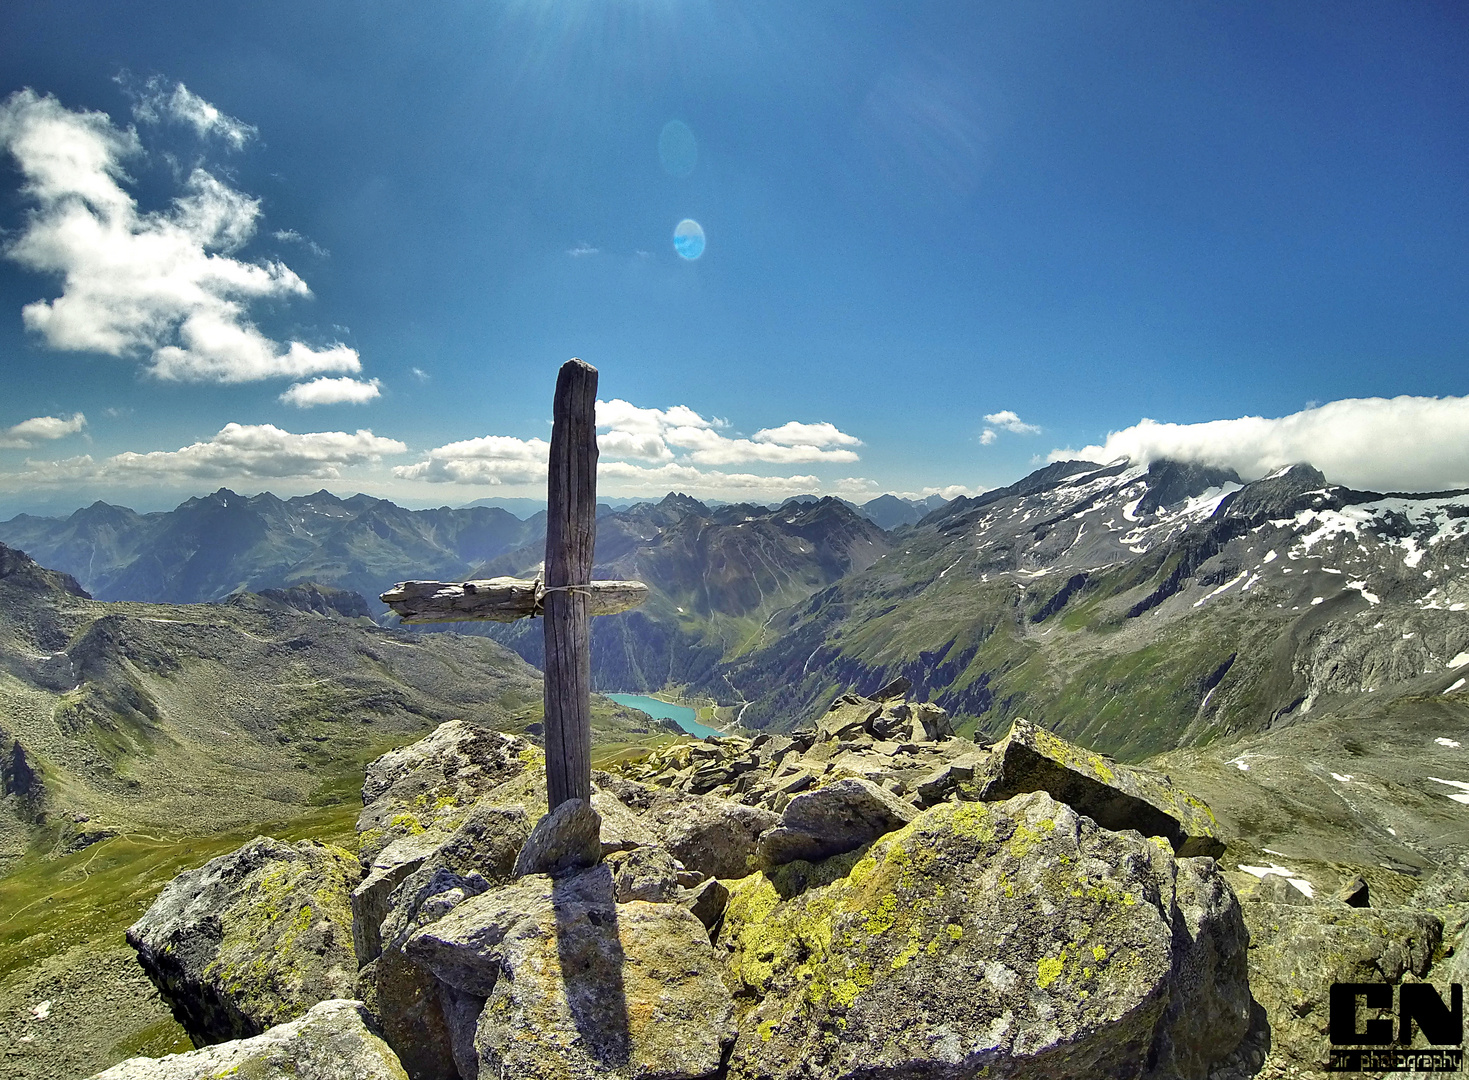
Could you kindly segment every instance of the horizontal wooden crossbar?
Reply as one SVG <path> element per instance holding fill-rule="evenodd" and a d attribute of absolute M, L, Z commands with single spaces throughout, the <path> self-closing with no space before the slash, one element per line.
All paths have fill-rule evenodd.
<path fill-rule="evenodd" d="M 543 614 L 543 604 L 547 589 L 540 579 L 496 578 L 455 583 L 431 581 L 402 582 L 380 595 L 381 600 L 402 617 L 404 623 L 423 623 L 480 620 L 507 622 Z M 586 584 L 566 588 L 587 594 L 589 615 L 615 614 L 637 607 L 646 600 L 649 590 L 644 583 L 633 581 L 592 581 Z"/>

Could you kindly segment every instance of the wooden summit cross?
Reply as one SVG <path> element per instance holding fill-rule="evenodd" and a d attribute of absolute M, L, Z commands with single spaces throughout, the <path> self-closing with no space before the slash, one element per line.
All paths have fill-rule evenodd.
<path fill-rule="evenodd" d="M 597 443 L 595 413 L 598 370 L 576 358 L 561 366 L 556 384 L 547 491 L 548 510 L 543 577 L 532 580 L 504 577 L 459 583 L 401 582 L 380 597 L 409 624 L 486 619 L 504 622 L 544 614 L 544 713 L 549 807 L 553 810 L 568 799 L 591 800 L 590 658 L 588 617 L 626 611 L 644 602 L 649 588 L 635 581 L 591 581 L 595 533 Z"/>

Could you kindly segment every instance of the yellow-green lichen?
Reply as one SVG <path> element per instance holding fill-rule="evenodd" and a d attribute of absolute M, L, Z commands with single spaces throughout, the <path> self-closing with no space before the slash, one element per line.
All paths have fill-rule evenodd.
<path fill-rule="evenodd" d="M 1058 957 L 1044 957 L 1037 962 L 1036 986 L 1041 989 L 1045 989 L 1062 974 L 1067 955 L 1064 949 Z"/>

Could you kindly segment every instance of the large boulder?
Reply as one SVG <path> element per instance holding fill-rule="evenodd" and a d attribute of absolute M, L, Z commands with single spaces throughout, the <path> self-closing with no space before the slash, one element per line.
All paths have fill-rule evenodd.
<path fill-rule="evenodd" d="M 768 868 L 799 860 L 814 862 L 855 849 L 905 825 L 917 816 L 916 808 L 867 780 L 852 778 L 837 781 L 824 787 L 795 796 L 784 811 L 778 825 L 767 830 L 759 838 L 757 857 L 761 864 Z"/>
<path fill-rule="evenodd" d="M 491 803 L 523 806 L 535 819 L 544 805 L 544 755 L 540 749 L 522 737 L 501 733 L 456 719 L 440 725 L 430 735 L 406 747 L 385 754 L 368 765 L 362 791 L 364 807 L 357 824 L 359 853 L 364 869 L 373 870 L 380 854 L 398 839 L 423 835 L 448 836 L 482 797 L 493 793 Z"/>
<path fill-rule="evenodd" d="M 403 947 L 414 934 L 449 914 L 463 902 L 488 890 L 492 884 L 478 872 L 459 874 L 449 869 L 421 867 L 402 882 L 392 896 L 390 911 L 381 928 L 382 954 L 363 968 L 358 980 L 362 996 L 379 1020 L 384 1036 L 413 1080 L 459 1080 L 461 1072 L 456 1061 L 452 1022 L 463 1014 L 464 1002 L 406 954 Z"/>
<path fill-rule="evenodd" d="M 728 1072 L 731 1077 L 876 1078 L 1043 1077 L 1053 1079 L 1139 1076 L 1155 1061 L 1161 1073 L 1199 1080 L 1239 1042 L 1248 1019 L 1239 906 L 1211 860 L 1177 860 L 1168 844 L 1107 830 L 1041 791 L 996 804 L 950 802 L 928 810 L 859 859 L 851 853 L 832 860 L 845 874 L 794 896 L 760 873 L 735 885 L 720 936 L 742 1017 Z"/>
<path fill-rule="evenodd" d="M 664 847 L 690 871 L 704 877 L 741 878 L 750 872 L 749 860 L 755 855 L 760 835 L 779 821 L 779 816 L 769 810 L 711 796 L 691 796 L 669 791 L 656 796 L 649 805 L 646 819 Z"/>
<path fill-rule="evenodd" d="M 443 918 L 417 932 L 407 943 L 406 954 L 469 1002 L 484 1002 L 471 1033 L 459 1029 L 452 1037 L 457 1048 L 471 1041 L 473 1057 L 456 1053 L 464 1080 L 505 1076 L 567 1080 L 595 1077 L 699 1078 L 715 1074 L 734 1034 L 733 1005 L 702 922 L 679 905 L 636 900 L 618 905 L 612 869 L 605 865 L 558 878 L 535 874 L 465 901 Z"/>
<path fill-rule="evenodd" d="M 131 1058 L 98 1074 L 91 1080 L 218 1080 L 223 1077 L 237 1077 L 243 1080 L 407 1080 L 407 1075 L 391 1050 L 372 1030 L 370 1020 L 360 1002 L 349 1000 L 326 1000 L 316 1005 L 300 1018 L 274 1027 L 262 1034 L 160 1059 Z"/>
<path fill-rule="evenodd" d="M 602 857 L 602 847 L 600 837 L 601 818 L 588 801 L 568 799 L 540 818 L 520 849 L 513 868 L 515 877 L 543 873 L 554 875 L 572 872 L 595 865 Z"/>
<path fill-rule="evenodd" d="M 1242 906 L 1250 935 L 1249 974 L 1251 991 L 1269 1016 L 1272 1060 L 1285 1069 L 1324 1070 L 1329 1050 L 1330 985 L 1336 982 L 1400 984 L 1426 977 L 1442 936 L 1442 923 L 1435 914 L 1407 909 L 1360 909 L 1337 901 L 1304 905 L 1247 900 Z"/>
<path fill-rule="evenodd" d="M 1024 720 L 1016 720 L 1007 736 L 993 748 L 981 776 L 976 777 L 977 797 L 984 801 L 1001 801 L 1025 792 L 1044 791 L 1107 828 L 1115 830 L 1135 829 L 1147 836 L 1165 837 L 1180 857 L 1221 856 L 1225 849 L 1213 814 L 1203 802 L 1174 785 L 1168 777 L 1152 771 L 1124 765 L 1074 745 Z"/>
<path fill-rule="evenodd" d="M 294 1020 L 322 1000 L 353 997 L 357 969 L 349 895 L 360 874 L 357 860 L 346 851 L 307 840 L 294 845 L 260 836 L 243 847 L 175 878 L 126 934 L 140 962 L 197 1046 L 254 1036 L 272 1026 Z"/>
<path fill-rule="evenodd" d="M 391 897 L 399 884 L 411 874 L 422 870 L 425 880 L 441 868 L 463 876 L 477 872 L 490 881 L 508 880 L 512 876 L 516 859 L 531 832 L 529 818 L 521 806 L 502 806 L 482 798 L 447 838 L 424 834 L 400 838 L 381 852 L 368 875 L 353 891 L 354 934 L 359 962 L 366 963 L 381 954 L 380 928 L 389 911 Z"/>

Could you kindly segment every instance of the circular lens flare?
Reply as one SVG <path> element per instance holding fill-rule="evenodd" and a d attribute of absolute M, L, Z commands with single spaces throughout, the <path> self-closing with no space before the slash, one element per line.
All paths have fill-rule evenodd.
<path fill-rule="evenodd" d="M 691 219 L 684 219 L 678 223 L 674 231 L 673 241 L 675 249 L 679 256 L 690 261 L 698 259 L 703 253 L 706 245 L 705 233 L 699 223 Z"/>
<path fill-rule="evenodd" d="M 696 140 L 689 126 L 678 120 L 671 120 L 662 128 L 658 141 L 658 151 L 661 164 L 665 171 L 671 175 L 680 178 L 689 177 L 697 163 L 698 154 Z"/>

